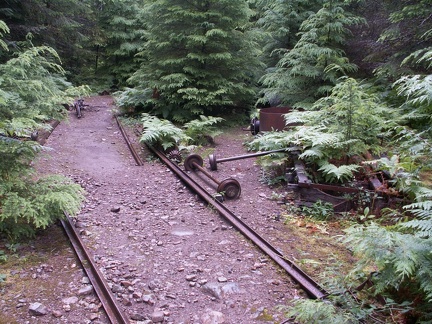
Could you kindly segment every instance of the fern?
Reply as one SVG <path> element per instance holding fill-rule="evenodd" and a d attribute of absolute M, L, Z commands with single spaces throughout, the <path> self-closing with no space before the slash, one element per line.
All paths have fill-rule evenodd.
<path fill-rule="evenodd" d="M 189 138 L 184 132 L 181 128 L 177 127 L 171 122 L 143 112 L 141 120 L 143 124 L 144 130 L 142 135 L 139 141 L 152 145 L 161 145 L 164 150 L 178 146 L 180 142 L 189 140 Z"/>
<path fill-rule="evenodd" d="M 184 125 L 185 133 L 191 140 L 192 143 L 188 143 L 190 144 L 201 145 L 208 144 L 208 142 L 213 142 L 214 137 L 222 133 L 222 129 L 215 127 L 215 125 L 223 121 L 224 119 L 220 117 L 206 116 L 201 115 L 200 119 L 196 119 L 189 122 Z"/>
<path fill-rule="evenodd" d="M 344 311 L 334 305 L 334 304 L 320 300 L 299 300 L 295 301 L 293 306 L 285 313 L 288 318 L 295 317 L 296 322 L 304 324 L 314 323 L 329 324 L 337 324 L 354 323 L 358 323 L 358 322 L 353 314 L 349 313 L 349 311 Z"/>
<path fill-rule="evenodd" d="M 429 108 L 432 103 L 432 75 L 420 76 L 422 75 L 415 75 L 413 76 L 406 76 L 402 77 L 397 81 L 393 85 L 397 88 L 397 93 L 408 98 L 408 103 L 414 106 L 419 106 L 423 105 Z"/>
<path fill-rule="evenodd" d="M 361 167 L 358 165 L 345 165 L 337 166 L 333 164 L 325 162 L 321 164 L 318 170 L 322 172 L 324 176 L 326 182 L 345 182 L 350 180 L 354 177 L 353 173 L 357 171 Z"/>
<path fill-rule="evenodd" d="M 425 294 L 426 300 L 432 300 L 432 261 L 429 256 L 432 245 L 431 239 L 424 239 L 411 235 L 388 230 L 375 224 L 371 224 L 367 227 L 359 226 L 353 227 L 347 230 L 348 236 L 345 241 L 361 259 L 356 266 L 356 270 L 363 270 L 372 267 L 376 267 L 379 272 L 379 278 L 375 283 L 376 293 L 390 293 L 390 287 L 396 290 L 400 289 L 402 285 L 410 284 L 415 289 L 415 283 L 419 285 Z"/>
<path fill-rule="evenodd" d="M 417 189 L 416 193 L 417 195 L 417 201 L 408 205 L 404 206 L 405 210 L 409 211 L 419 219 L 411 220 L 400 225 L 401 227 L 410 229 L 414 231 L 414 235 L 421 238 L 428 238 L 432 237 L 432 189 L 422 187 Z"/>
<path fill-rule="evenodd" d="M 0 20 L 0 48 L 4 48 L 2 49 L 6 50 L 8 49 L 7 46 L 6 42 L 2 39 L 4 35 L 10 32 L 10 30 L 8 26 L 3 22 L 5 21 Z"/>

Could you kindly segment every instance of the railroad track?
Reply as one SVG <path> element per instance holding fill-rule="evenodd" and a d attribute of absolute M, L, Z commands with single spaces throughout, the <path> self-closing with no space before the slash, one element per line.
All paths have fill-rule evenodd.
<path fill-rule="evenodd" d="M 306 292 L 311 298 L 318 299 L 325 298 L 329 293 L 323 288 L 308 275 L 299 268 L 295 263 L 288 259 L 277 249 L 244 222 L 225 206 L 193 179 L 174 162 L 170 159 L 161 151 L 152 146 L 148 146 L 153 153 L 179 177 L 190 189 L 201 197 L 208 204 L 215 208 L 223 218 L 229 222 L 247 238 L 253 242 L 258 247 L 291 276 Z M 138 166 L 143 164 L 139 156 L 135 151 L 127 135 L 117 117 L 116 121 L 135 160 Z"/>
<path fill-rule="evenodd" d="M 261 236 L 238 217 L 195 181 L 185 172 L 174 163 L 161 152 L 153 147 L 149 148 L 194 192 L 198 194 L 201 198 L 218 211 L 221 216 L 229 222 L 248 239 L 250 240 L 266 254 L 292 277 L 307 293 L 312 298 L 321 299 L 327 296 L 328 294 L 324 289 L 309 276 L 305 273 L 293 262 L 284 257 L 282 253 L 270 244 L 266 239 Z"/>
<path fill-rule="evenodd" d="M 232 225 L 249 240 L 269 257 L 281 268 L 296 282 L 302 287 L 309 297 L 320 299 L 327 297 L 327 293 L 323 288 L 304 272 L 293 262 L 283 255 L 283 253 L 266 240 L 238 217 L 223 204 L 215 199 L 214 195 L 208 192 L 186 172 L 168 158 L 160 151 L 153 147 L 149 147 L 152 152 L 185 184 L 203 200 L 210 205 L 227 221 Z M 68 216 L 62 224 L 89 278 L 103 306 L 108 317 L 112 323 L 130 323 L 129 319 L 124 313 L 113 297 L 111 291 L 97 265 L 93 262 L 93 258 L 78 234 L 75 229 L 73 222 Z M 132 155 L 137 166 L 143 165 L 142 161 L 136 152 L 121 124 L 116 117 L 117 123 Z"/>

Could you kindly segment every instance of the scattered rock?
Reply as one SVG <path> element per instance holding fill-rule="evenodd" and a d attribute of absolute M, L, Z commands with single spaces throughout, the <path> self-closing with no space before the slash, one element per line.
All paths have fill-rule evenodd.
<path fill-rule="evenodd" d="M 215 283 L 206 283 L 206 284 L 202 286 L 202 290 L 206 293 L 218 299 L 221 299 L 222 297 L 222 290 L 219 284 Z"/>
<path fill-rule="evenodd" d="M 223 313 L 216 311 L 212 310 L 208 310 L 206 311 L 208 312 L 201 317 L 202 324 L 220 324 L 225 323 L 225 317 Z"/>
<path fill-rule="evenodd" d="M 73 304 L 77 303 L 79 299 L 77 298 L 79 297 L 74 296 L 72 297 L 70 297 L 62 299 L 62 302 L 65 304 Z"/>
<path fill-rule="evenodd" d="M 48 309 L 42 304 L 38 302 L 36 302 L 31 304 L 30 303 L 29 310 L 30 314 L 34 315 L 35 316 L 42 316 L 48 314 Z"/>
<path fill-rule="evenodd" d="M 89 316 L 89 320 L 91 321 L 95 321 L 96 320 L 100 318 L 98 317 L 100 317 L 98 313 L 91 313 Z"/>
<path fill-rule="evenodd" d="M 88 295 L 92 293 L 93 291 L 93 286 L 91 285 L 86 285 L 86 286 L 82 288 L 78 291 L 78 295 L 81 296 Z"/>
<path fill-rule="evenodd" d="M 55 310 L 53 312 L 52 310 L 52 315 L 57 318 L 59 318 L 63 316 L 63 313 L 61 311 Z"/>
<path fill-rule="evenodd" d="M 130 317 L 132 320 L 137 321 L 142 321 L 146 320 L 146 316 L 143 315 L 138 313 L 133 313 Z"/>
<path fill-rule="evenodd" d="M 164 321 L 164 312 L 159 310 L 155 310 L 151 315 L 151 319 L 153 323 L 159 323 Z"/>
<path fill-rule="evenodd" d="M 142 301 L 147 304 L 152 305 L 154 305 L 156 302 L 156 297 L 155 299 L 154 295 L 150 294 L 146 294 L 142 296 Z"/>

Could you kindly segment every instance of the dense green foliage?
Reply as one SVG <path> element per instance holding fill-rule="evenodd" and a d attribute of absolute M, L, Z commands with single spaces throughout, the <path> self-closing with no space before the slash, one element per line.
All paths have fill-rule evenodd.
<path fill-rule="evenodd" d="M 200 145 L 200 146 L 208 144 L 213 141 L 213 137 L 221 133 L 221 130 L 214 126 L 224 120 L 220 117 L 206 116 L 200 116 L 200 118 L 188 122 L 182 127 L 178 127 L 171 122 L 165 119 L 160 119 L 153 115 L 146 113 L 142 113 L 141 120 L 144 128 L 140 141 L 151 145 L 158 146 L 165 150 L 172 149 L 184 150 L 189 151 L 194 146 Z"/>
<path fill-rule="evenodd" d="M 46 227 L 62 216 L 63 211 L 73 214 L 78 211 L 82 197 L 80 187 L 71 183 L 66 179 L 57 177 L 36 178 L 31 163 L 44 148 L 35 142 L 14 138 L 18 137 L 25 138 L 38 129 L 45 127 L 45 122 L 51 118 L 64 119 L 65 113 L 62 104 L 72 100 L 72 96 L 68 95 L 69 86 L 63 75 L 64 71 L 57 62 L 59 58 L 55 50 L 49 47 L 30 47 L 23 51 L 0 66 L 0 157 L 1 161 L 0 168 L 1 181 L 0 186 L 0 232 L 6 235 L 11 239 L 34 235 L 35 230 Z M 4 32 L 8 31 L 5 25 L 1 24 L 0 29 Z"/>
<path fill-rule="evenodd" d="M 378 154 L 376 160 L 366 162 L 393 176 L 389 182 L 403 197 L 404 207 L 395 211 L 405 221 L 387 226 L 365 223 L 349 230 L 346 241 L 360 258 L 351 280 L 367 277 L 372 267 L 377 270 L 371 295 L 380 294 L 396 309 L 407 311 L 413 320 L 430 320 L 432 314 L 426 306 L 431 303 L 430 242 L 432 224 L 430 190 L 421 182 L 431 167 L 432 57 L 432 31 L 431 0 L 385 1 L 289 0 L 203 0 L 6 0 L 0 5 L 0 32 L 0 145 L 2 181 L 0 185 L 0 228 L 12 236 L 18 236 L 11 224 L 23 223 L 22 232 L 49 224 L 62 208 L 74 212 L 81 192 L 58 179 L 40 180 L 31 172 L 30 161 L 43 149 L 34 142 L 17 140 L 11 136 L 26 137 L 50 118 L 62 118 L 65 114 L 59 107 L 74 96 L 67 81 L 93 80 L 96 71 L 100 89 L 117 88 L 116 100 L 125 112 L 147 112 L 141 117 L 144 125 L 143 141 L 159 144 L 166 148 L 193 144 L 191 138 L 215 134 L 214 124 L 221 121 L 209 114 L 218 116 L 239 108 L 243 112 L 255 107 L 280 104 L 307 109 L 287 115 L 286 123 L 298 125 L 285 132 L 271 132 L 257 137 L 249 146 L 254 149 L 267 150 L 293 146 L 302 150 L 300 156 L 314 172 L 314 181 L 345 182 L 362 169 L 354 162 L 365 153 Z M 374 310 L 370 304 L 367 311 L 350 298 L 337 300 L 333 305 L 299 301 L 289 314 L 301 322 L 322 321 L 353 322 L 367 320 Z M 190 123 L 179 126 L 158 117 Z M 55 200 L 60 192 L 65 192 L 63 199 Z M 55 191 L 45 191 L 48 185 Z"/>
<path fill-rule="evenodd" d="M 350 63 L 343 50 L 343 46 L 349 33 L 348 26 L 365 22 L 361 18 L 357 17 L 346 11 L 344 2 L 331 1 L 324 3 L 322 8 L 302 22 L 300 29 L 300 38 L 292 50 L 288 51 L 279 61 L 276 68 L 263 77 L 265 100 L 274 101 L 274 97 L 278 98 L 283 104 L 298 107 L 307 108 L 317 99 L 329 93 L 339 77 L 355 72 L 357 68 L 354 64 Z"/>
<path fill-rule="evenodd" d="M 106 1 L 96 9 L 97 24 L 100 30 L 104 30 L 99 35 L 99 42 L 97 45 L 97 52 L 98 72 L 107 78 L 107 84 L 117 88 L 127 85 L 126 80 L 138 69 L 140 60 L 136 55 L 142 48 L 146 33 L 140 12 L 140 7 L 141 9 L 146 1 L 127 0 L 121 1 Z"/>
<path fill-rule="evenodd" d="M 227 1 L 216 0 L 198 1 L 186 1 L 182 0 L 170 1 L 151 1 L 143 14 L 148 33 L 145 48 L 140 54 L 145 61 L 129 81 L 141 89 L 154 89 L 152 112 L 163 117 L 183 121 L 192 119 L 201 114 L 212 112 L 219 113 L 225 108 L 252 103 L 255 97 L 253 78 L 259 64 L 252 36 L 247 29 L 250 13 L 247 3 L 241 0 Z"/>

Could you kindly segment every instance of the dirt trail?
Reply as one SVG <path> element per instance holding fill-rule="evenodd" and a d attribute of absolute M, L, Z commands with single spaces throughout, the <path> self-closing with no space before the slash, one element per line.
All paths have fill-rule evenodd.
<path fill-rule="evenodd" d="M 41 172 L 62 174 L 70 177 L 86 189 L 87 197 L 76 223 L 83 239 L 93 252 L 94 258 L 107 280 L 117 300 L 133 323 L 225 323 L 230 324 L 281 323 L 285 317 L 275 308 L 305 295 L 294 282 L 255 247 L 193 194 L 163 165 L 157 161 L 145 150 L 140 151 L 145 164 L 138 168 L 130 154 L 112 115 L 113 103 L 110 96 L 86 98 L 87 107 L 80 120 L 70 111 L 70 120 L 57 126 L 45 145 L 54 149 L 39 160 L 38 168 Z M 18 263 L 12 276 L 12 284 L 3 294 L 4 300 L 0 305 L 0 311 L 9 313 L 8 323 L 108 323 L 94 295 L 81 295 L 80 291 L 87 283 L 59 229 L 55 225 L 31 245 L 21 249 L 24 255 L 34 247 L 41 259 L 34 264 Z M 221 179 L 232 177 L 241 182 L 242 194 L 239 200 L 225 202 L 245 222 L 293 260 L 305 258 L 323 261 L 323 252 L 334 247 L 331 238 L 319 241 L 319 251 L 314 245 L 319 239 L 300 228 L 286 226 L 280 216 L 283 211 L 271 195 L 284 195 L 283 187 L 273 188 L 259 183 L 260 169 L 252 158 L 219 164 L 215 177 Z M 242 145 L 251 135 L 239 128 L 228 131 L 216 138 L 215 147 L 204 148 L 204 156 L 215 151 L 220 158 L 247 153 Z M 35 302 L 42 302 L 49 310 L 46 316 L 37 317 L 28 315 L 28 305 Z M 131 142 L 137 143 L 137 137 L 130 131 Z M 210 182 L 207 189 L 215 190 Z"/>

